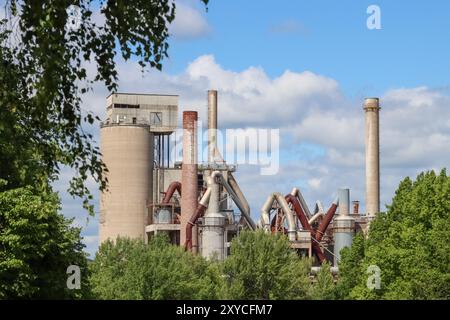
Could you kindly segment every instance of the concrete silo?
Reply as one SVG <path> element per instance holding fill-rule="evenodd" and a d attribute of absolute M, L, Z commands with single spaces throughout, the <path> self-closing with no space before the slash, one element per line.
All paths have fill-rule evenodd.
<path fill-rule="evenodd" d="M 105 173 L 108 180 L 108 189 L 101 193 L 99 231 L 100 243 L 109 238 L 114 240 L 118 236 L 145 239 L 145 230 L 148 220 L 148 206 L 153 202 L 153 174 L 155 150 L 154 146 L 155 136 L 169 134 L 175 130 L 177 122 L 178 96 L 131 94 L 121 94 L 117 93 L 110 95 L 107 99 L 107 119 L 101 124 L 101 148 L 102 158 L 109 171 Z"/>

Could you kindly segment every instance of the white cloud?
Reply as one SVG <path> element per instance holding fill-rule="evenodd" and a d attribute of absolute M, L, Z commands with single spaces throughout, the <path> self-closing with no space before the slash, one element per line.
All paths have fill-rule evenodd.
<path fill-rule="evenodd" d="M 142 74 L 139 67 L 130 63 L 119 63 L 120 92 L 134 92 L 171 93 L 180 95 L 180 111 L 190 109 L 199 111 L 199 117 L 206 121 L 206 90 L 219 89 L 219 128 L 245 128 L 254 127 L 281 128 L 281 168 L 276 176 L 261 176 L 257 167 L 239 166 L 236 176 L 251 205 L 253 217 L 257 217 L 263 201 L 273 191 L 288 193 L 293 186 L 300 186 L 310 206 L 319 198 L 326 207 L 330 204 L 338 188 L 344 186 L 350 187 L 352 199 L 360 200 L 364 211 L 364 112 L 362 108 L 363 101 L 352 102 L 342 94 L 336 80 L 307 71 L 302 72 L 286 71 L 277 77 L 269 77 L 262 67 L 250 67 L 239 72 L 226 69 L 216 62 L 212 54 L 199 57 L 190 63 L 182 73 L 174 75 L 153 71 Z M 381 205 L 389 203 L 400 180 L 406 176 L 414 176 L 422 170 L 446 167 L 450 162 L 448 148 L 450 141 L 450 98 L 442 92 L 425 87 L 396 89 L 386 92 L 381 98 L 380 124 L 381 130 Z M 105 91 L 100 90 L 86 98 L 86 108 L 91 108 L 101 115 L 105 113 Z M 307 148 L 297 148 L 299 142 L 313 145 Z M 325 151 L 311 157 L 315 148 Z M 93 228 L 87 236 L 96 236 Z"/>
<path fill-rule="evenodd" d="M 176 39 L 184 40 L 200 38 L 206 36 L 211 32 L 211 28 L 206 19 L 204 15 L 199 8 L 196 8 L 190 5 L 190 3 L 186 1 L 182 2 L 177 1 L 176 4 L 175 19 L 169 27 L 169 31 L 174 37 Z"/>

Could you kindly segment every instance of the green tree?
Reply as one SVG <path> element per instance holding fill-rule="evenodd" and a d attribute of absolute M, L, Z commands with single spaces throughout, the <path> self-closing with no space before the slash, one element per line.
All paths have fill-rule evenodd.
<path fill-rule="evenodd" d="M 326 261 L 322 266 L 320 270 L 317 275 L 316 280 L 312 287 L 312 294 L 311 292 L 312 299 L 319 300 L 331 300 L 335 299 L 335 290 L 336 290 L 333 276 L 330 269 L 330 264 Z"/>
<path fill-rule="evenodd" d="M 168 26 L 175 18 L 175 1 L 167 0 L 150 1 L 146 0 L 125 1 L 121 0 L 59 0 L 24 1 L 10 0 L 5 3 L 6 18 L 0 21 L 0 151 L 0 178 L 6 180 L 3 190 L 29 185 L 41 185 L 58 178 L 61 165 L 69 166 L 77 172 L 69 185 L 69 192 L 84 199 L 84 205 L 93 215 L 92 197 L 84 182 L 89 177 L 100 183 L 101 189 L 107 186 L 102 174 L 105 168 L 100 158 L 99 150 L 88 130 L 97 118 L 91 113 L 81 111 L 82 95 L 90 90 L 95 82 L 103 82 L 110 92 L 117 90 L 118 76 L 114 59 L 119 55 L 125 60 L 136 59 L 143 68 L 147 67 L 161 69 L 163 59 L 168 56 Z M 75 8 L 79 15 L 75 23 L 68 13 L 68 8 Z M 91 77 L 87 71 L 87 65 L 93 67 L 94 73 Z M 98 10 L 101 15 L 93 15 Z"/>
<path fill-rule="evenodd" d="M 438 176 L 434 171 L 419 174 L 415 182 L 408 178 L 402 181 L 386 214 L 379 214 L 371 224 L 367 239 L 364 245 L 363 256 L 359 264 L 351 259 L 343 259 L 340 266 L 344 280 L 357 272 L 364 276 L 359 277 L 356 285 L 350 290 L 346 290 L 349 298 L 360 299 L 450 299 L 450 222 L 450 178 L 443 169 Z M 381 271 L 381 288 L 372 290 L 367 285 L 367 268 L 372 265 L 377 265 Z M 360 256 L 361 247 L 353 246 L 347 255 L 356 257 Z"/>
<path fill-rule="evenodd" d="M 364 236 L 362 232 L 358 232 L 355 236 L 351 248 L 344 248 L 341 252 L 341 257 L 339 265 L 339 280 L 336 287 L 336 297 L 339 299 L 348 299 L 350 295 L 351 290 L 361 281 L 365 274 L 361 272 L 362 268 L 362 263 L 364 256 Z"/>
<path fill-rule="evenodd" d="M 95 297 L 101 299 L 131 299 L 135 300 L 174 299 L 216 299 L 216 280 L 220 278 L 217 267 L 211 265 L 203 258 L 184 251 L 181 247 L 171 245 L 165 237 L 157 236 L 150 241 L 148 245 L 139 240 L 133 240 L 126 238 L 117 238 L 115 242 L 107 241 L 102 244 L 91 267 L 92 274 L 91 279 L 92 290 Z"/>
<path fill-rule="evenodd" d="M 81 242 L 80 229 L 71 227 L 72 221 L 65 219 L 59 212 L 59 201 L 56 193 L 44 194 L 37 194 L 33 188 L 27 187 L 0 192 L 0 299 L 10 298 L 8 299 L 30 298 L 49 299 L 78 298 L 87 297 L 89 292 L 88 279 L 87 259 L 83 250 L 84 246 Z M 66 269 L 71 265 L 77 265 L 81 271 L 81 289 L 68 290 Z"/>
<path fill-rule="evenodd" d="M 224 290 L 224 298 L 231 299 L 305 299 L 309 298 L 310 285 L 309 272 L 310 264 L 308 260 L 300 259 L 290 247 L 289 242 L 284 235 L 274 235 L 268 234 L 261 230 L 253 232 L 249 231 L 244 231 L 237 237 L 233 239 L 231 247 L 231 255 L 223 262 L 223 272 L 226 279 L 226 286 Z"/>

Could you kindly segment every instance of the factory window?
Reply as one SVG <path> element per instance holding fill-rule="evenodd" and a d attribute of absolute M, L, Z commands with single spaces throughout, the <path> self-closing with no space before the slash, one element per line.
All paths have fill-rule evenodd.
<path fill-rule="evenodd" d="M 138 109 L 139 107 L 139 105 L 129 104 L 113 104 L 114 108 L 127 108 Z"/>
<path fill-rule="evenodd" d="M 160 126 L 162 125 L 162 113 L 160 112 L 152 112 L 150 115 L 150 121 L 151 125 Z"/>
<path fill-rule="evenodd" d="M 133 117 L 132 119 L 132 123 L 135 124 L 137 123 L 137 121 L 136 117 Z"/>

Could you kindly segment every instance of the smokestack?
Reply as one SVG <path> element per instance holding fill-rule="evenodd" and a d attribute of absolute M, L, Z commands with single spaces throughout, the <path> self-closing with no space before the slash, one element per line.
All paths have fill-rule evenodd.
<path fill-rule="evenodd" d="M 345 247 L 350 247 L 352 243 L 354 234 L 355 226 L 355 222 L 354 218 L 349 215 L 350 203 L 350 189 L 338 189 L 339 205 L 339 214 L 334 221 L 333 225 L 334 247 L 334 266 L 338 266 L 340 258 L 340 254 L 341 250 Z"/>
<path fill-rule="evenodd" d="M 353 214 L 359 214 L 359 206 L 360 202 L 356 200 L 354 201 L 352 201 L 353 207 Z"/>
<path fill-rule="evenodd" d="M 183 158 L 182 165 L 182 184 L 183 188 L 181 200 L 180 236 L 180 243 L 183 244 L 186 240 L 186 226 L 190 218 L 197 208 L 198 196 L 198 179 L 197 175 L 198 171 L 197 146 L 197 124 L 198 116 L 196 111 L 183 111 L 183 147 L 182 154 Z M 192 230 L 192 242 L 193 252 L 197 252 L 197 229 L 195 225 Z"/>
<path fill-rule="evenodd" d="M 217 142 L 217 90 L 209 90 L 208 93 L 208 161 L 210 164 L 215 162 L 214 159 L 216 154 Z"/>
<path fill-rule="evenodd" d="M 364 103 L 365 119 L 365 125 L 366 167 L 366 215 L 373 218 L 380 210 L 380 185 L 379 156 L 379 98 L 366 98 Z"/>
<path fill-rule="evenodd" d="M 339 215 L 342 216 L 348 216 L 350 212 L 350 191 L 348 188 L 338 189 L 339 207 Z"/>

